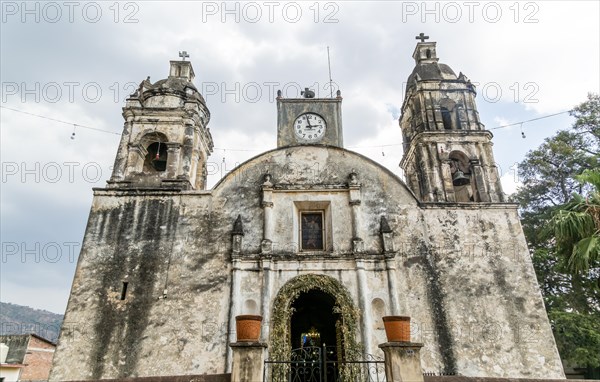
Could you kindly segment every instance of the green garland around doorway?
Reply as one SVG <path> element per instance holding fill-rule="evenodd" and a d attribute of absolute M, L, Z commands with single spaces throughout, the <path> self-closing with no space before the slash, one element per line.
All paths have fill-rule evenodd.
<path fill-rule="evenodd" d="M 310 274 L 296 277 L 286 283 L 281 289 L 275 298 L 273 312 L 271 319 L 272 325 L 270 339 L 270 359 L 276 361 L 287 361 L 291 352 L 290 334 L 291 330 L 290 323 L 294 309 L 291 305 L 301 293 L 316 289 L 320 290 L 331 295 L 335 300 L 334 312 L 341 314 L 343 324 L 341 329 L 345 352 L 346 360 L 350 361 L 361 357 L 362 347 L 356 341 L 357 325 L 360 315 L 360 310 L 355 307 L 351 297 L 346 289 L 334 278 L 323 275 Z"/>

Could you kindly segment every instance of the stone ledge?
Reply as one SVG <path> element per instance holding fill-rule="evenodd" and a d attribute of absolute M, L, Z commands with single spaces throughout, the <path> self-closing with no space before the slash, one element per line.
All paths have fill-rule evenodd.
<path fill-rule="evenodd" d="M 430 376 L 424 375 L 424 382 L 560 382 L 564 382 L 568 379 L 562 379 L 526 378 L 518 378 L 484 377 L 451 376 Z M 569 379 L 568 382 L 600 382 L 600 380 L 587 380 Z"/>
<path fill-rule="evenodd" d="M 229 346 L 233 348 L 267 348 L 267 344 L 266 343 L 258 342 L 251 342 L 237 341 L 239 342 L 230 343 Z"/>
<path fill-rule="evenodd" d="M 518 203 L 506 202 L 419 202 L 419 206 L 423 209 L 454 209 L 469 210 L 492 209 L 504 209 L 517 210 L 518 206 Z"/>
<path fill-rule="evenodd" d="M 188 195 L 199 196 L 212 194 L 212 190 L 183 190 L 178 188 L 156 187 L 153 188 L 149 187 L 135 187 L 116 188 L 106 188 L 96 187 L 92 188 L 94 196 L 138 196 L 142 197 L 147 196 L 156 196 L 177 195 L 175 196 Z"/>
<path fill-rule="evenodd" d="M 99 382 L 230 382 L 231 378 L 231 374 L 206 374 L 202 375 L 194 375 L 172 376 L 137 377 L 129 378 L 106 379 L 96 380 L 80 380 L 60 381 L 63 382 L 90 382 L 94 381 Z"/>
<path fill-rule="evenodd" d="M 422 343 L 416 343 L 408 341 L 397 341 L 395 342 L 387 342 L 379 345 L 380 348 L 399 348 L 397 347 L 406 348 L 413 348 L 417 347 L 420 348 L 424 346 L 424 344 Z"/>
<path fill-rule="evenodd" d="M 94 380 L 82 380 L 60 381 L 63 382 L 90 382 L 94 381 L 99 382 L 230 382 L 231 378 L 231 374 L 214 374 L 208 375 L 169 376 L 143 377 Z M 600 380 L 558 379 L 545 379 L 539 378 L 535 379 L 517 378 L 504 378 L 482 377 L 452 376 L 430 376 L 424 375 L 424 382 L 560 382 L 600 382 Z"/>

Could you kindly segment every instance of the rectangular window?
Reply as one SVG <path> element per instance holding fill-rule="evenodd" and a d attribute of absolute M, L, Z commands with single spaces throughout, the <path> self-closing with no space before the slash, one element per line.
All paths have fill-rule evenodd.
<path fill-rule="evenodd" d="M 127 290 L 128 286 L 128 282 L 123 282 L 122 284 L 122 288 L 120 300 L 125 300 L 126 298 Z"/>
<path fill-rule="evenodd" d="M 301 212 L 300 217 L 301 220 L 300 225 L 301 250 L 306 251 L 320 251 L 324 250 L 325 246 L 324 240 L 325 236 L 324 227 L 324 216 L 323 211 L 308 211 L 306 212 Z"/>

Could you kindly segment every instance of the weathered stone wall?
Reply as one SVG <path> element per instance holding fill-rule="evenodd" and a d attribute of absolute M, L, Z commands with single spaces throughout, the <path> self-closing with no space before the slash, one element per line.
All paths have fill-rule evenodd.
<path fill-rule="evenodd" d="M 518 377 L 564 377 L 562 368 L 515 207 L 500 205 L 489 205 L 482 208 L 465 206 L 458 208 L 436 205 L 430 205 L 422 211 L 419 221 L 414 221 L 414 226 L 421 225 L 423 234 L 413 237 L 414 243 L 402 243 L 403 251 L 399 258 L 399 290 L 412 291 L 402 302 L 415 322 L 415 340 L 426 344 L 422 353 L 424 370 L 455 372 L 469 376 Z M 408 275 L 414 272 L 423 276 L 421 283 Z M 429 305 L 429 312 L 423 309 L 424 303 Z"/>
<path fill-rule="evenodd" d="M 102 382 L 230 382 L 231 378 L 231 374 L 223 374 L 219 375 L 199 375 L 177 376 L 150 377 L 115 379 L 103 379 Z M 434 376 L 424 375 L 424 382 L 553 382 L 557 379 L 528 379 L 506 378 L 473 377 L 457 376 Z M 570 382 L 595 382 L 599 380 L 570 379 Z M 67 381 L 70 382 L 83 382 L 81 381 Z"/>
<path fill-rule="evenodd" d="M 377 353 L 377 345 L 385 341 L 382 324 L 376 313 L 392 314 L 393 293 L 398 297 L 401 314 L 412 315 L 414 340 L 425 342 L 423 361 L 424 370 L 454 372 L 476 376 L 544 376 L 563 377 L 562 371 L 515 207 L 509 204 L 431 204 L 419 206 L 400 181 L 369 161 L 342 150 L 303 148 L 272 152 L 240 167 L 235 184 L 225 181 L 218 193 L 228 194 L 243 188 L 242 197 L 253 190 L 257 207 L 262 172 L 269 170 L 273 175 L 274 188 L 273 207 L 277 217 L 277 237 L 282 239 L 282 245 L 276 245 L 268 266 L 269 272 L 276 274 L 266 290 L 260 290 L 265 283 L 264 263 L 258 258 L 242 258 L 240 267 L 244 270 L 239 294 L 240 306 L 249 300 L 260 303 L 263 294 L 268 294 L 272 304 L 278 290 L 288 281 L 301 274 L 319 273 L 338 279 L 348 290 L 363 313 L 360 329 L 372 339 L 364 345 L 369 352 Z M 308 200 L 330 200 L 336 212 L 333 221 L 334 251 L 325 257 L 296 254 L 286 257 L 294 230 L 293 202 Z M 364 253 L 352 254 L 349 215 L 350 206 L 343 203 L 342 190 L 334 188 L 353 170 L 358 172 L 361 185 L 361 236 L 364 242 Z M 390 275 L 383 258 L 376 256 L 382 253 L 379 225 L 381 215 L 386 216 L 394 232 L 397 252 L 395 260 L 397 291 L 389 292 Z M 263 225 L 259 218 L 245 224 L 244 245 L 248 254 L 258 254 Z M 358 271 L 362 266 L 368 274 L 367 288 L 361 292 Z M 242 216 L 260 216 L 260 208 L 246 213 L 239 205 Z"/>
<path fill-rule="evenodd" d="M 368 159 L 338 147 L 306 146 L 274 150 L 255 157 L 228 175 L 210 192 L 130 190 L 96 190 L 93 205 L 64 324 L 75 331 L 62 331 L 51 379 L 58 380 L 194 374 L 228 372 L 231 355 L 227 341 L 235 341 L 233 319 L 238 313 L 264 314 L 263 340 L 269 343 L 270 317 L 278 291 L 289 281 L 301 275 L 318 274 L 330 276 L 345 288 L 361 313 L 356 338 L 370 354 L 379 352 L 377 345 L 386 341 L 380 315 L 405 314 L 413 317 L 413 340 L 426 343 L 421 353 L 424 371 L 448 371 L 474 376 L 559 378 L 564 376 L 514 205 L 502 204 L 419 204 L 403 183 L 389 171 Z M 304 203 L 328 206 L 330 249 L 321 253 L 297 253 L 297 211 Z M 240 214 L 244 232 L 240 253 L 231 258 L 231 235 L 234 221 Z M 393 231 L 396 252 L 383 253 L 380 217 L 385 217 Z M 271 227 L 274 240 L 267 254 L 263 250 L 265 227 Z M 265 225 L 265 208 L 271 208 L 275 224 Z M 357 173 L 358 186 L 348 187 L 349 173 Z M 128 282 L 127 298 L 120 300 L 123 282 Z M 265 186 L 265 174 L 270 173 L 272 184 Z M 265 204 L 265 192 L 269 192 L 270 202 Z"/>
<path fill-rule="evenodd" d="M 102 379 L 101 382 L 231 382 L 231 374 L 219 374 L 211 375 L 203 374 L 201 375 L 164 376 L 148 377 L 131 378 L 109 379 Z M 82 382 L 83 380 L 79 381 L 67 381 L 70 382 Z"/>
<path fill-rule="evenodd" d="M 211 223 L 210 195 L 161 192 L 96 191 L 85 237 L 73 285 L 51 377 L 56 380 L 190 374 L 223 372 L 227 346 L 225 334 L 227 325 L 229 293 L 228 262 L 224 256 L 226 249 L 218 248 L 223 243 L 210 239 L 221 234 Z M 121 301 L 123 282 L 128 282 L 126 297 Z"/>

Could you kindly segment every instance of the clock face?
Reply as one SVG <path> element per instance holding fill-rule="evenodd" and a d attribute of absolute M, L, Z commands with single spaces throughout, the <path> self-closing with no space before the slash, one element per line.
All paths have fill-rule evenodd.
<path fill-rule="evenodd" d="M 320 140 L 324 136 L 326 128 L 326 123 L 324 119 L 319 115 L 314 113 L 304 113 L 297 117 L 294 123 L 294 132 L 298 138 L 304 141 L 314 142 Z"/>

